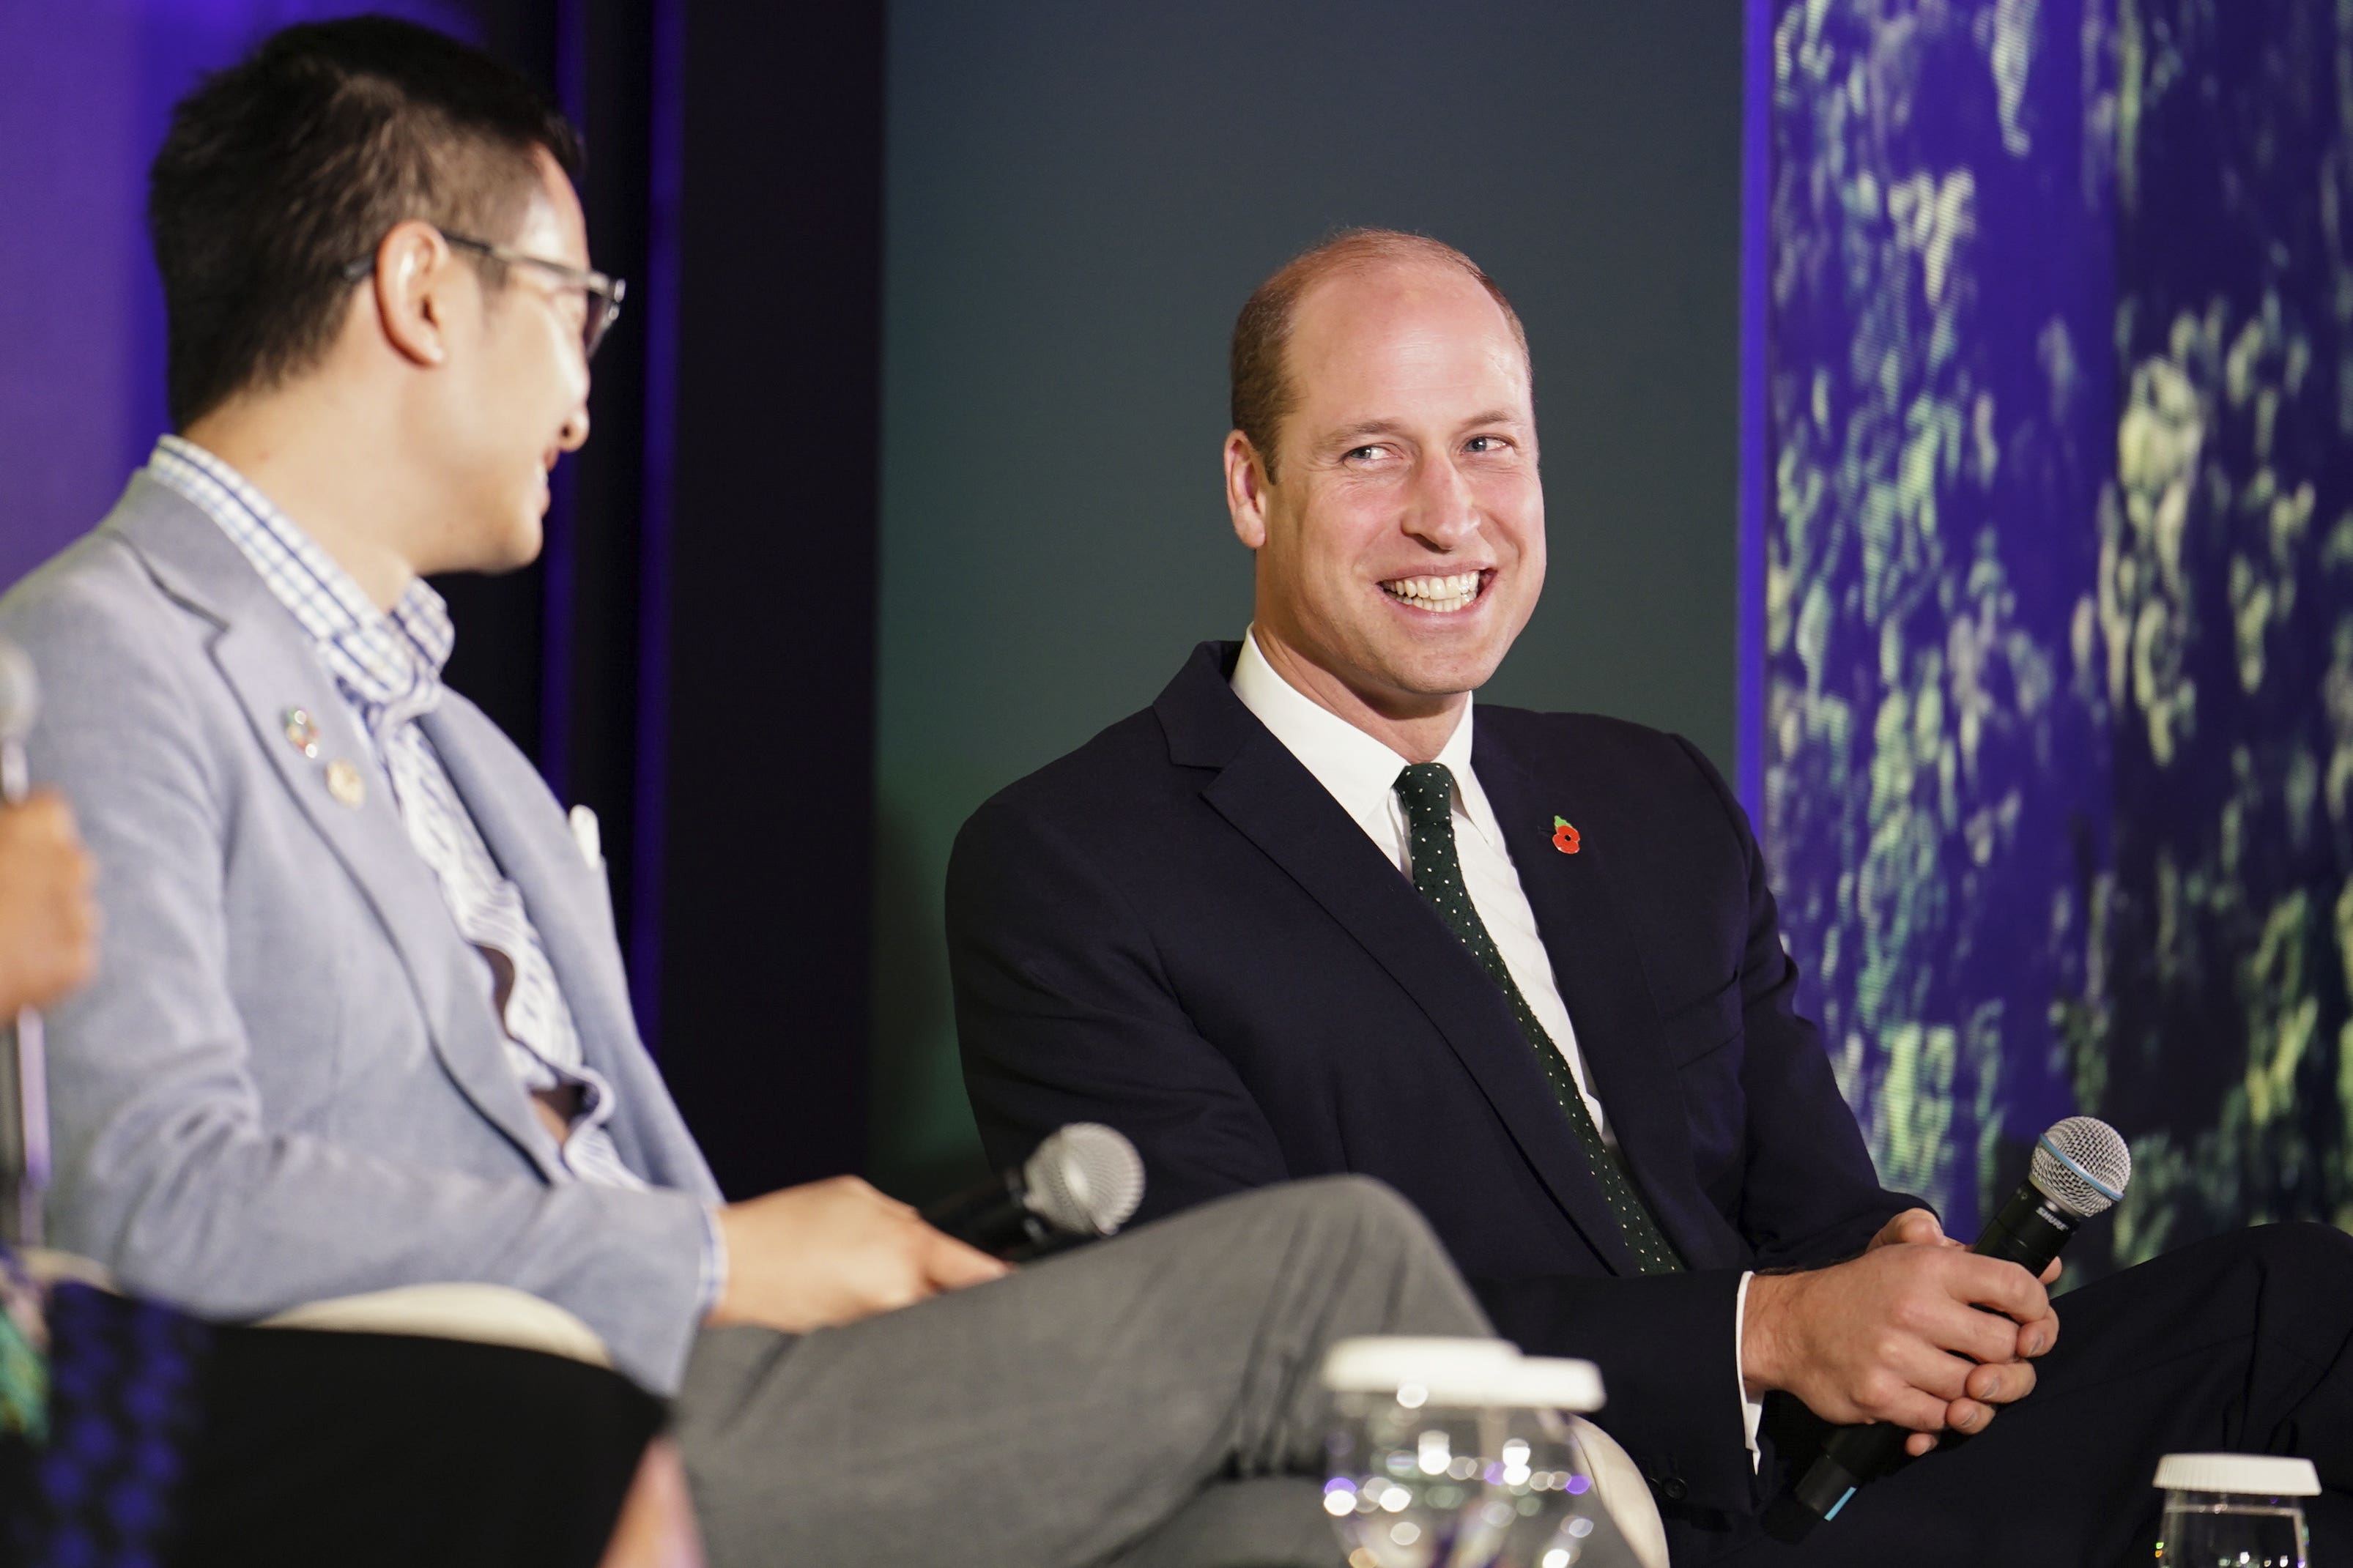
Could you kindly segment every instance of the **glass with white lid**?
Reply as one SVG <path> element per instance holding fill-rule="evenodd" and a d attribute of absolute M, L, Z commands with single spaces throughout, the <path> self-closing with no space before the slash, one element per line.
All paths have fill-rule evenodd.
<path fill-rule="evenodd" d="M 1323 1376 L 1335 1401 L 1324 1503 L 1349 1552 L 1349 1568 L 1574 1568 L 1603 1514 L 1573 1416 L 1601 1407 L 1600 1374 L 1588 1362 L 1522 1357 L 1508 1341 L 1383 1337 L 1342 1341 L 1328 1352 Z"/>
<path fill-rule="evenodd" d="M 2306 1522 L 2299 1499 L 2318 1495 L 2321 1490 L 2316 1469 L 2308 1459 L 2259 1455 L 2216 1453 L 2168 1455 L 2159 1462 L 2154 1484 L 2166 1492 L 2156 1559 L 2162 1568 L 2308 1568 Z"/>

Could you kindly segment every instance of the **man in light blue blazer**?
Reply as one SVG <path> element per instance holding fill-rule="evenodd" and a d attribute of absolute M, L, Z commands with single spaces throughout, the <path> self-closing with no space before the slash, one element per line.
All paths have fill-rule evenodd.
<path fill-rule="evenodd" d="M 97 982 L 50 1020 L 57 1155 L 52 1234 L 141 1291 L 223 1320 L 255 1318 L 314 1299 L 442 1279 L 501 1282 L 568 1308 L 600 1333 L 623 1372 L 677 1400 L 678 1435 L 714 1562 L 1336 1563 L 1316 1490 L 1324 1411 L 1314 1372 L 1326 1342 L 1350 1332 L 1484 1333 L 1484 1321 L 1416 1216 L 1385 1190 L 1350 1179 L 1246 1197 L 1015 1275 L 849 1177 L 726 1205 L 634 1031 L 602 873 L 525 759 L 438 676 L 452 634 L 427 573 L 512 568 L 537 553 L 548 470 L 587 436 L 588 356 L 617 308 L 621 286 L 589 268 L 570 128 L 518 78 L 440 36 L 375 17 L 286 30 L 182 103 L 153 174 L 150 217 L 166 296 L 174 426 L 101 527 L 0 600 L 0 633 L 31 652 L 48 688 L 33 765 L 77 803 L 111 939 Z"/>

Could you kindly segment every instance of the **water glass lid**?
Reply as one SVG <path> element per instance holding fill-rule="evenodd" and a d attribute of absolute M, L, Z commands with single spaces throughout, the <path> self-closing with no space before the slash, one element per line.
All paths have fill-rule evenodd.
<path fill-rule="evenodd" d="M 1395 1394 L 1410 1405 L 1553 1409 L 1582 1413 L 1600 1409 L 1604 1400 L 1599 1370 L 1586 1361 L 1523 1357 L 1509 1341 L 1378 1335 L 1342 1340 L 1328 1351 L 1324 1368 L 1324 1384 L 1335 1393 Z"/>
<path fill-rule="evenodd" d="M 2243 1495 L 2286 1497 L 2319 1495 L 2321 1489 L 2314 1465 L 2306 1458 L 2233 1453 L 2192 1453 L 2164 1456 L 2157 1469 L 2155 1486 L 2164 1489 Z"/>

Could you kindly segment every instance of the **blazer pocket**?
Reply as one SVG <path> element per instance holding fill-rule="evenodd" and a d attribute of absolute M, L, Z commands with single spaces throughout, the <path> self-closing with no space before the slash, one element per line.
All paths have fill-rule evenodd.
<path fill-rule="evenodd" d="M 1724 984 L 1712 993 L 1662 1013 L 1661 1021 L 1670 1061 L 1679 1068 L 1688 1066 L 1735 1039 L 1741 1033 L 1743 1022 L 1741 975 L 1736 971 Z"/>

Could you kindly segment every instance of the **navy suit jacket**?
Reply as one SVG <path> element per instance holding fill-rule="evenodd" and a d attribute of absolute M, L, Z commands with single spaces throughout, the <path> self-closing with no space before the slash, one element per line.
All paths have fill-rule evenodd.
<path fill-rule="evenodd" d="M 1815 1028 L 1794 1009 L 1795 979 L 1747 819 L 1706 761 L 1683 739 L 1613 720 L 1480 706 L 1472 752 L 1627 1165 L 1689 1272 L 1638 1277 L 1585 1155 L 1499 989 L 1357 825 L 1228 688 L 1238 644 L 1204 644 L 1153 705 L 986 804 L 961 830 L 949 873 L 947 921 L 965 1080 L 991 1158 L 1008 1164 L 1061 1122 L 1100 1120 L 1134 1139 L 1148 1168 L 1147 1217 L 1282 1179 L 1352 1171 L 1384 1179 L 1423 1210 L 1504 1332 L 1535 1352 L 1583 1355 L 1602 1367 L 1609 1402 L 1599 1418 L 1641 1464 L 1671 1518 L 1753 1513 L 1772 1477 L 1753 1474 L 1739 1419 L 1735 1309 L 1741 1271 L 1848 1257 L 1912 1199 L 1882 1189 Z M 1554 845 L 1556 816 L 1579 830 L 1575 855 Z"/>

